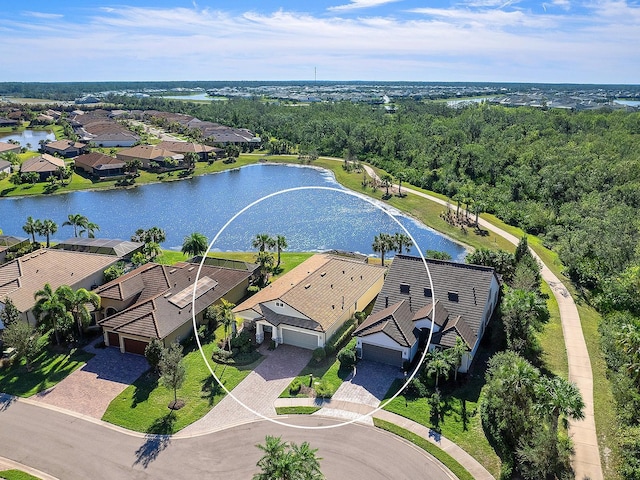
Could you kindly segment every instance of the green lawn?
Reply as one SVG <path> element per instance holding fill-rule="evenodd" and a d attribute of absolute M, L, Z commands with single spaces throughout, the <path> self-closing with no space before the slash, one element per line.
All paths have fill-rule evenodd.
<path fill-rule="evenodd" d="M 459 480 L 473 480 L 473 476 L 456 460 L 446 452 L 427 440 L 401 427 L 377 418 L 373 418 L 374 426 L 399 436 L 411 442 L 432 455 L 453 472 Z"/>
<path fill-rule="evenodd" d="M 32 372 L 27 372 L 24 362 L 16 363 L 9 367 L 0 368 L 0 391 L 12 395 L 24 397 L 28 397 L 54 386 L 75 370 L 85 364 L 93 355 L 80 350 L 73 350 L 71 354 L 55 353 L 50 350 L 46 350 L 35 360 Z"/>
<path fill-rule="evenodd" d="M 541 359 L 543 363 L 543 367 L 550 372 L 563 378 L 568 379 L 568 362 L 566 349 L 558 304 L 548 285 L 543 282 L 542 287 L 542 292 L 548 296 L 547 301 L 547 306 L 550 313 L 550 319 L 541 332 L 537 336 L 539 342 L 542 349 Z"/>
<path fill-rule="evenodd" d="M 149 372 L 144 374 L 111 402 L 102 419 L 108 422 L 139 432 L 159 434 L 173 434 L 202 417 L 225 396 L 225 392 L 211 375 L 204 363 L 199 350 L 192 348 L 185 356 L 186 378 L 183 386 L 178 391 L 178 398 L 186 401 L 185 406 L 171 414 L 168 405 L 173 399 L 173 391 L 158 384 L 157 376 Z M 262 359 L 243 367 L 236 367 L 213 364 L 215 373 L 229 391 L 234 388 L 260 363 Z M 215 341 L 203 346 L 206 357 L 210 360 Z"/>
<path fill-rule="evenodd" d="M 384 409 L 403 416 L 423 425 L 438 431 L 447 438 L 457 444 L 477 460 L 493 475 L 498 479 L 501 462 L 486 438 L 482 426 L 478 406 L 480 392 L 484 382 L 484 370 L 482 366 L 491 353 L 481 347 L 466 383 L 454 388 L 451 381 L 440 385 L 442 395 L 444 403 L 444 415 L 437 426 L 432 424 L 430 420 L 430 409 L 425 398 L 415 397 L 405 392 L 399 395 L 387 405 Z M 394 395 L 403 386 L 404 380 L 396 380 L 387 393 L 383 402 Z"/>
<path fill-rule="evenodd" d="M 7 480 L 40 480 L 40 478 L 27 473 L 20 470 L 10 469 L 12 470 L 8 470 L 0 471 L 0 478 Z"/>
<path fill-rule="evenodd" d="M 298 414 L 309 415 L 319 411 L 322 407 L 308 406 L 293 406 L 289 407 L 276 407 L 276 413 L 279 415 L 287 415 Z"/>

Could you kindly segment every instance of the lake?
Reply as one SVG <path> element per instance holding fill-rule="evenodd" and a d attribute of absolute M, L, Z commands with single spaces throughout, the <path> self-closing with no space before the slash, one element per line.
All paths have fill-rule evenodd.
<path fill-rule="evenodd" d="M 193 232 L 203 233 L 211 240 L 228 220 L 245 207 L 266 195 L 286 189 L 304 186 L 320 186 L 344 189 L 335 180 L 331 172 L 319 168 L 270 164 L 258 164 L 219 173 L 171 182 L 143 185 L 136 188 L 87 191 L 45 196 L 0 199 L 0 227 L 5 234 L 24 236 L 22 226 L 29 215 L 37 219 L 51 218 L 59 225 L 58 231 L 52 238 L 58 242 L 73 236 L 73 228 L 61 226 L 69 214 L 81 213 L 100 226 L 97 237 L 128 239 L 139 228 L 161 227 L 166 231 L 167 240 L 161 247 L 179 250 L 185 236 Z M 225 251 L 252 251 L 251 241 L 257 233 L 281 234 L 286 237 L 290 251 L 320 251 L 336 249 L 372 254 L 371 244 L 375 235 L 381 232 L 395 233 L 401 231 L 400 227 L 384 213 L 362 198 L 329 190 L 303 190 L 280 194 L 263 201 L 240 215 L 221 235 L 213 249 Z M 463 260 L 465 253 L 464 247 L 380 202 L 380 204 L 403 223 L 423 251 L 429 249 L 447 251 L 454 259 Z"/>
<path fill-rule="evenodd" d="M 25 129 L 24 131 L 8 134 L 4 134 L 0 133 L 0 141 L 7 142 L 10 140 L 18 141 L 22 147 L 35 151 L 39 150 L 39 142 L 42 140 L 56 141 L 55 135 L 52 132 L 44 130 L 35 130 Z"/>

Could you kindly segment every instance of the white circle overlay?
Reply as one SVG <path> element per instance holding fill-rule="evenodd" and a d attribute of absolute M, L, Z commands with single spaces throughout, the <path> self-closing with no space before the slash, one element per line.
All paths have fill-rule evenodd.
<path fill-rule="evenodd" d="M 252 202 L 239 211 L 223 225 L 208 246 L 207 252 L 203 255 L 196 274 L 192 296 L 192 306 L 195 306 L 196 286 L 207 255 L 226 228 L 241 215 L 251 208 L 266 200 L 280 195 L 303 190 L 323 190 L 336 192 L 353 196 L 366 201 L 383 212 L 395 222 L 409 237 L 418 251 L 420 257 L 425 267 L 429 280 L 431 291 L 434 292 L 433 281 L 426 261 L 420 248 L 413 236 L 398 219 L 373 199 L 349 190 L 323 186 L 300 186 L 281 190 L 264 196 Z M 335 428 L 351 424 L 371 416 L 382 409 L 404 391 L 416 375 L 424 361 L 432 338 L 433 328 L 431 328 L 421 359 L 402 387 L 390 398 L 370 412 L 360 415 L 355 418 L 336 424 L 313 426 L 305 426 L 293 425 L 259 413 L 238 399 L 222 382 L 215 374 L 211 365 L 204 352 L 198 334 L 194 335 L 197 344 L 202 357 L 210 373 L 224 391 L 240 405 L 253 414 L 275 424 L 288 427 L 306 430 L 318 430 Z M 195 333 L 198 329 L 195 316 L 195 308 L 192 307 L 192 320 Z M 432 309 L 432 319 L 435 318 L 435 300 Z M 324 401 L 318 404 L 321 408 L 325 406 Z"/>

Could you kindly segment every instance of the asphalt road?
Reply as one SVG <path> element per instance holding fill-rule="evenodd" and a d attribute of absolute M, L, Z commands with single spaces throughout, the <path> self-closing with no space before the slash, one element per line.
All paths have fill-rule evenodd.
<path fill-rule="evenodd" d="M 0 455 L 50 474 L 62 480 L 85 479 L 221 479 L 250 479 L 257 470 L 255 464 L 262 454 L 254 445 L 263 442 L 266 435 L 282 436 L 283 440 L 299 443 L 307 440 L 322 458 L 321 467 L 327 479 L 357 478 L 370 480 L 385 479 L 410 479 L 443 480 L 452 478 L 437 461 L 423 451 L 399 438 L 373 427 L 352 425 L 323 430 L 307 430 L 281 426 L 264 421 L 249 424 L 198 437 L 161 439 L 127 434 L 105 426 L 44 408 L 20 402 L 0 405 Z M 290 417 L 287 422 L 302 425 L 334 424 L 335 420 L 308 416 Z"/>

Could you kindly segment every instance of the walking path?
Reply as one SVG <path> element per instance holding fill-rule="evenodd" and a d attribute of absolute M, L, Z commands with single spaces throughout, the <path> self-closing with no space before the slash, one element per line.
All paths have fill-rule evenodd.
<path fill-rule="evenodd" d="M 575 452 L 572 465 L 577 480 L 603 480 L 603 476 L 600 458 L 594 415 L 593 388 L 593 379 L 589 355 L 583 333 L 578 312 L 574 300 L 566 288 L 553 272 L 546 266 L 534 251 L 530 249 L 532 253 L 542 266 L 541 275 L 543 279 L 551 288 L 559 306 L 560 314 L 569 366 L 569 380 L 576 384 L 582 395 L 585 405 L 585 416 L 584 420 L 569 422 L 569 432 L 573 440 Z M 516 246 L 520 239 L 481 218 L 478 223 L 483 227 L 501 236 Z M 404 187 L 403 192 L 413 194 L 443 205 L 447 205 L 446 201 L 424 193 Z M 371 177 L 379 179 L 372 167 L 364 165 L 365 170 Z"/>

